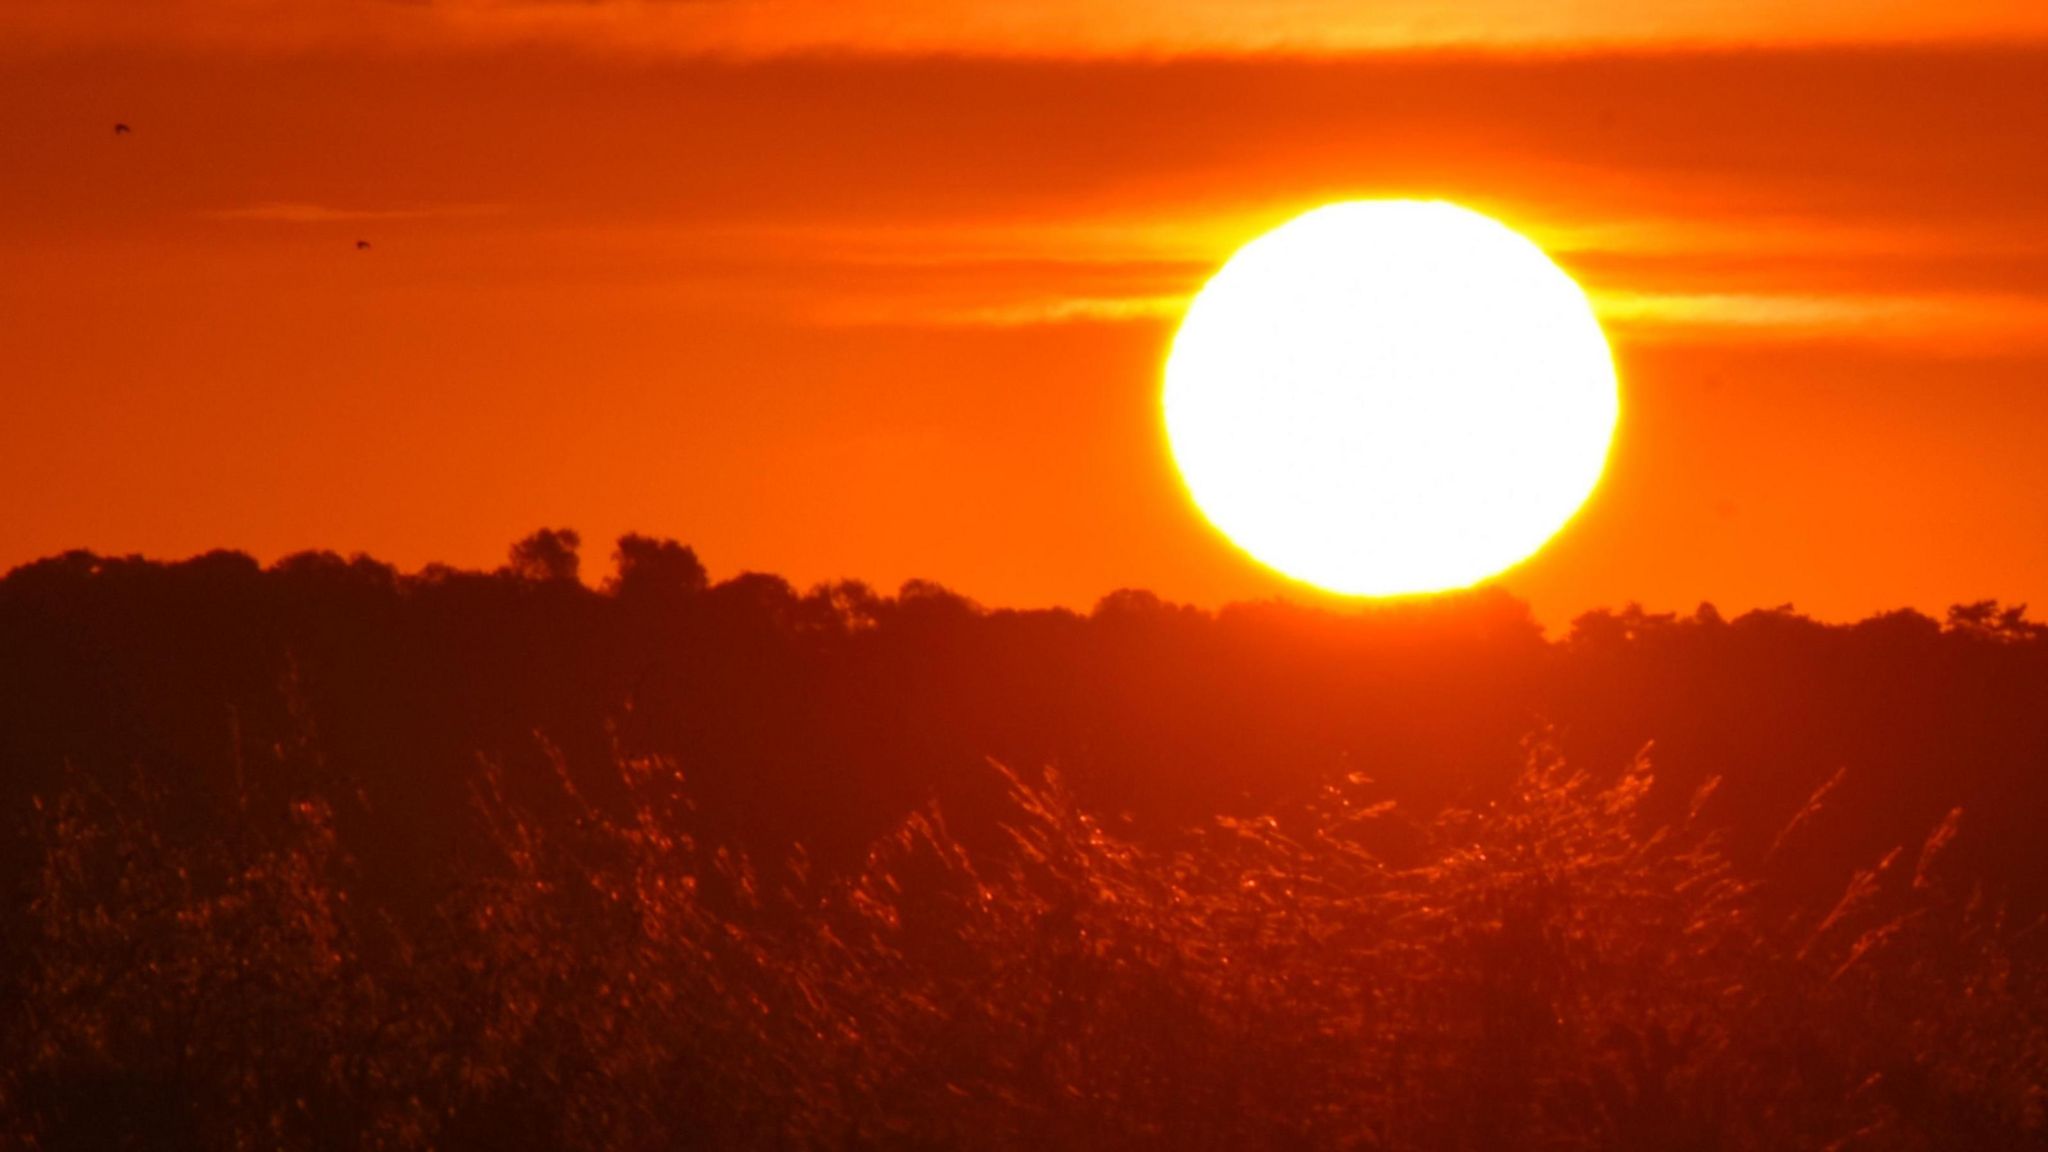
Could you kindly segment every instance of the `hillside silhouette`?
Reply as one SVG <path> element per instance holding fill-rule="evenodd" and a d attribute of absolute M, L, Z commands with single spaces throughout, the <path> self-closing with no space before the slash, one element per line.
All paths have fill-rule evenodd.
<path fill-rule="evenodd" d="M 1121 590 L 1086 612 L 989 610 L 928 582 L 885 594 L 851 581 L 802 590 L 764 573 L 713 583 L 687 546 L 627 535 L 600 583 L 585 584 L 576 533 L 546 529 L 516 544 L 499 570 L 402 573 L 368 558 L 308 552 L 267 566 L 226 551 L 172 564 L 71 552 L 0 579 L 0 805 L 4 805 L 0 1136 L 38 1147 L 698 1147 L 2037 1148 L 2048 1136 L 2039 916 L 2048 898 L 2048 629 L 1994 602 L 1829 625 L 1783 609 L 1737 615 L 1594 611 L 1547 639 L 1524 605 L 1495 590 L 1341 612 L 1273 603 L 1200 610 Z"/>

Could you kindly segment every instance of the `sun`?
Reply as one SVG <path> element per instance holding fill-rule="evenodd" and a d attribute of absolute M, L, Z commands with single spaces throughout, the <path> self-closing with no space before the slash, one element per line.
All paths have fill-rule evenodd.
<path fill-rule="evenodd" d="M 1534 244 L 1494 219 L 1450 203 L 1385 199 L 1334 204 L 1302 215 L 1242 247 L 1194 298 L 1175 338 L 1165 371 L 1164 416 L 1173 454 L 1196 506 L 1241 549 L 1288 576 L 1343 594 L 1381 596 L 1448 590 L 1482 581 L 1532 555 L 1574 515 L 1600 480 L 1619 413 L 1618 383 L 1608 345 L 1583 291 Z"/>

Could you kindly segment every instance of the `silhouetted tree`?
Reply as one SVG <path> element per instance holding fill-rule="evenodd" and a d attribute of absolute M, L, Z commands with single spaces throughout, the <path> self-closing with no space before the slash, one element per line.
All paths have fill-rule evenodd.
<path fill-rule="evenodd" d="M 579 565 L 578 549 L 581 542 L 579 534 L 570 529 L 541 529 L 512 546 L 506 571 L 518 579 L 535 582 L 574 582 L 578 579 Z"/>
<path fill-rule="evenodd" d="M 702 592 L 708 585 L 707 573 L 693 550 L 672 540 L 629 534 L 619 539 L 614 556 L 615 574 L 606 584 L 606 590 L 624 599 L 670 600 Z"/>

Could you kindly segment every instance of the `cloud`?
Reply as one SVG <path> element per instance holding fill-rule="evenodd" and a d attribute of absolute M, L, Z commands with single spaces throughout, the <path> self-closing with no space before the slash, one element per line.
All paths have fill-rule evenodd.
<path fill-rule="evenodd" d="M 1015 328 L 1095 323 L 1152 323 L 1180 317 L 1191 297 L 1184 295 L 1156 296 L 1048 298 L 968 306 L 927 301 L 879 301 L 847 302 L 818 308 L 811 319 L 826 326 L 867 327 Z"/>
<path fill-rule="evenodd" d="M 1059 223 L 1046 226 L 901 230 L 854 245 L 837 245 L 815 230 L 754 239 L 756 252 L 780 252 L 790 265 L 782 281 L 798 288 L 773 299 L 770 305 L 828 327 L 1014 328 L 1061 325 L 1177 322 L 1193 295 L 1238 244 L 1259 233 L 1261 213 L 1250 211 L 1201 220 L 1132 222 L 1127 230 L 1105 221 Z M 1618 237 L 1633 236 L 1670 268 L 1586 284 L 1590 301 L 1610 334 L 1621 341 L 1679 342 L 1812 340 L 1971 352 L 2048 348 L 2048 301 L 2037 275 L 2010 291 L 1943 290 L 1928 274 L 1904 276 L 1865 249 L 1861 232 L 1815 226 L 1804 249 L 1794 242 L 1796 230 L 1759 229 L 1756 251 L 1745 249 L 1740 229 L 1644 220 L 1589 229 L 1540 225 L 1526 230 L 1569 265 L 1575 263 L 1574 244 L 1597 240 L 1600 252 L 1611 252 Z M 1944 253 L 1968 265 L 1973 250 L 1964 238 L 1907 234 L 1894 243 L 1908 253 Z M 1853 270 L 1824 285 L 1802 284 L 1800 272 L 1809 267 L 1832 270 L 1846 265 Z M 1671 238 L 1674 251 L 1658 253 L 1657 238 Z M 1906 285 L 1887 290 L 1871 287 L 1889 281 Z"/>
<path fill-rule="evenodd" d="M 1777 293 L 1671 294 L 1652 292 L 1619 292 L 1594 295 L 1595 309 L 1610 330 L 1630 338 L 1663 341 L 1724 340 L 1732 333 L 1765 338 L 1814 339 L 1965 354 L 2048 350 L 2048 297 L 2037 295 L 1968 295 L 1848 294 L 1827 296 Z"/>
<path fill-rule="evenodd" d="M 1966 222 L 1876 225 L 1823 219 L 1682 217 L 1590 218 L 1563 216 L 1510 218 L 1579 279 L 1611 334 L 1628 341 L 1801 340 L 1979 349 L 2048 347 L 2048 295 L 2041 292 L 2048 246 Z M 1304 207 L 1250 202 L 1186 207 L 1133 217 L 1103 216 L 1047 220 L 948 221 L 883 229 L 807 226 L 716 233 L 698 249 L 773 263 L 786 290 L 762 298 L 763 305 L 826 326 L 993 328 L 1176 321 L 1200 286 L 1238 247 Z"/>
<path fill-rule="evenodd" d="M 1159 323 L 1241 244 L 1299 212 L 1334 199 L 1398 195 L 1451 198 L 1496 215 L 1551 251 L 1632 339 L 1821 337 L 1852 340 L 2035 338 L 2024 329 L 2048 283 L 2048 213 L 2039 197 L 2048 51 L 1990 49 L 1602 55 L 1539 59 L 1444 55 L 1359 60 L 1015 61 L 838 57 L 745 63 L 697 61 L 625 70 L 596 55 L 450 58 L 214 60 L 158 54 L 127 61 L 121 76 L 135 94 L 112 111 L 144 129 L 122 163 L 149 166 L 147 185 L 106 179 L 101 133 L 77 134 L 72 108 L 103 98 L 104 70 L 91 61 L 0 75 L 0 128 L 23 143 L 17 167 L 42 183 L 0 184 L 0 225 L 22 244 L 187 242 L 192 217 L 307 228 L 476 214 L 512 203 L 518 213 L 436 237 L 444 280 L 496 291 L 513 281 L 537 294 L 653 291 L 665 307 L 710 307 L 820 323 L 1004 327 Z M 635 20 L 636 4 L 590 5 Z"/>
<path fill-rule="evenodd" d="M 248 206 L 209 212 L 208 216 L 218 219 L 290 224 L 319 224 L 374 221 L 409 220 L 462 215 L 473 215 L 492 210 L 490 206 L 468 206 L 412 209 L 378 209 L 346 208 L 306 202 L 268 202 Z"/>
<path fill-rule="evenodd" d="M 1629 45 L 1727 46 L 1987 41 L 2048 38 L 2048 7 L 1995 0 L 1953 0 L 1936 6 L 1895 0 L 1729 0 L 1649 4 L 1636 0 L 1475 0 L 1449 7 L 1436 0 L 1268 0 L 1254 5 L 1237 0 L 1048 0 L 1032 4 L 993 4 L 962 0 L 383 0 L 151 0 L 15 0 L 0 9 L 0 29 L 20 43 L 190 43 L 245 50 L 345 45 L 403 50 L 545 43 L 629 53 L 761 56 L 816 52 L 1072 57 L 1350 53 L 1468 45 L 1517 49 Z"/>
<path fill-rule="evenodd" d="M 360 219 L 417 219 L 427 214 L 420 211 L 374 211 L 370 209 L 345 209 L 305 203 L 265 203 L 248 207 L 233 207 L 206 214 L 217 219 L 254 219 L 268 223 L 346 223 Z"/>

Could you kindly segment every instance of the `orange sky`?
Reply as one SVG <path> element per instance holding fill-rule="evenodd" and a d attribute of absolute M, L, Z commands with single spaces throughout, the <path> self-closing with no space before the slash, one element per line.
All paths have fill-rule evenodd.
<path fill-rule="evenodd" d="M 1180 302 L 1244 239 L 1326 199 L 1390 195 L 1451 197 L 1500 216 L 1544 243 L 1594 294 L 1624 371 L 1624 422 L 1607 482 L 1554 546 L 1502 580 L 1554 624 L 1597 604 L 1799 606 L 1830 617 L 1993 596 L 2048 605 L 2048 85 L 2048 9 L 2004 3 L 1482 4 L 1430 24 L 1426 7 L 1324 3 L 977 6 L 745 0 L 650 3 L 217 3 L 18 0 L 0 11 L 0 481 L 0 568 L 69 547 L 170 556 L 229 545 L 269 558 L 307 546 L 486 566 L 533 526 L 573 524 L 595 543 L 631 528 L 693 542 L 718 576 L 753 567 L 811 579 L 932 577 L 992 605 L 1083 605 L 1122 585 L 1206 604 L 1287 590 L 1209 531 L 1181 494 L 1157 428 L 1159 370 Z"/>

